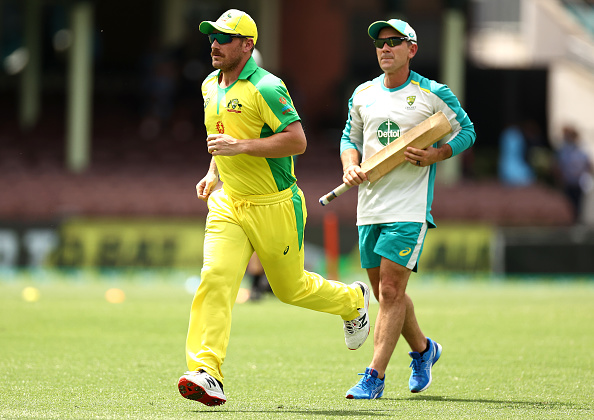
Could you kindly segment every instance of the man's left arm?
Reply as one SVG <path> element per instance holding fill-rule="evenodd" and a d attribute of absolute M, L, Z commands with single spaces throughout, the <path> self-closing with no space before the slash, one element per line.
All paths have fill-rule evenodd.
<path fill-rule="evenodd" d="M 435 83 L 432 87 L 432 91 L 438 99 L 436 105 L 438 109 L 443 111 L 450 121 L 453 131 L 447 142 L 451 149 L 451 156 L 456 156 L 473 145 L 476 139 L 476 135 L 473 124 L 466 112 L 462 107 L 458 99 L 447 86 Z"/>
<path fill-rule="evenodd" d="M 426 149 L 419 149 L 412 147 L 408 147 L 404 153 L 406 161 L 416 166 L 424 167 L 447 159 L 453 155 L 452 147 L 447 143 L 437 148 L 431 146 Z"/>
<path fill-rule="evenodd" d="M 476 137 L 474 126 L 464 109 L 461 106 L 457 98 L 446 85 L 435 84 L 433 93 L 439 98 L 439 103 L 444 114 L 448 117 L 453 128 L 453 132 L 447 142 L 439 147 L 430 147 L 424 150 L 408 147 L 404 154 L 407 161 L 417 166 L 428 166 L 456 155 L 469 148 L 474 144 Z"/>

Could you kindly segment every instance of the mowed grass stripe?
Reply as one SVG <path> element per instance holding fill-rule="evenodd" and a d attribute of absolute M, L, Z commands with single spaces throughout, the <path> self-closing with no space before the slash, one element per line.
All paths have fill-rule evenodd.
<path fill-rule="evenodd" d="M 36 283 L 30 278 L 0 282 L 0 419 L 96 419 L 264 418 L 279 419 L 412 418 L 502 418 L 593 418 L 594 372 L 592 349 L 594 345 L 594 281 L 568 282 L 534 281 L 528 282 L 462 282 L 447 278 L 425 282 L 421 276 L 411 278 L 410 290 L 423 331 L 444 346 L 443 356 L 435 366 L 433 383 L 425 393 L 413 395 L 408 391 L 409 361 L 405 340 L 400 340 L 388 370 L 385 397 L 372 401 L 345 400 L 344 394 L 371 360 L 373 336 L 357 352 L 345 349 L 340 318 L 286 305 L 271 297 L 259 303 L 238 304 L 234 309 L 232 335 L 224 368 L 227 404 L 213 409 L 180 397 L 176 389 L 177 379 L 185 369 L 184 345 L 191 297 L 180 280 L 143 282 L 136 279 L 110 277 L 109 281 L 55 280 Z M 107 303 L 104 293 L 110 287 L 119 287 L 127 294 L 124 303 Z M 36 302 L 24 302 L 20 293 L 29 284 L 39 288 L 41 299 Z M 374 320 L 379 306 L 372 299 L 371 314 Z"/>

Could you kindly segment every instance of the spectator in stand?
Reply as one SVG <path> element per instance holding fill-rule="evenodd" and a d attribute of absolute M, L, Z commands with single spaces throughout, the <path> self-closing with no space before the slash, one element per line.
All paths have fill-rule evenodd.
<path fill-rule="evenodd" d="M 585 151 L 580 148 L 580 137 L 578 132 L 573 126 L 565 126 L 562 133 L 563 139 L 563 143 L 557 154 L 557 170 L 558 178 L 565 194 L 569 200 L 572 206 L 574 223 L 579 222 L 581 218 L 582 205 L 584 193 L 593 170 L 593 165 Z"/>
<path fill-rule="evenodd" d="M 517 187 L 530 185 L 534 183 L 536 178 L 533 170 L 527 160 L 527 155 L 528 145 L 522 129 L 520 125 L 512 125 L 503 130 L 500 136 L 500 152 L 498 166 L 499 179 L 504 184 Z"/>

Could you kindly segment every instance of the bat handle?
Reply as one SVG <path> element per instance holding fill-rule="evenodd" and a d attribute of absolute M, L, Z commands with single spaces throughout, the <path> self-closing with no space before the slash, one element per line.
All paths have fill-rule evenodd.
<path fill-rule="evenodd" d="M 333 190 L 320 198 L 319 201 L 322 206 L 329 204 L 329 202 L 336 198 L 351 188 L 349 185 L 343 183 L 343 184 L 337 187 Z"/>

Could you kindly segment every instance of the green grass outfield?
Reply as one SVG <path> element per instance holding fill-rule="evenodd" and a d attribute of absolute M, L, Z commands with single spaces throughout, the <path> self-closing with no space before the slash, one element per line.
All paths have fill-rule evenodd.
<path fill-rule="evenodd" d="M 421 395 L 408 392 L 409 360 L 405 340 L 400 340 L 387 373 L 387 386 L 383 398 L 371 401 L 348 400 L 343 397 L 372 358 L 372 336 L 357 352 L 345 349 L 340 318 L 282 304 L 272 297 L 260 302 L 235 305 L 231 340 L 225 365 L 227 405 L 212 408 L 182 398 L 177 391 L 177 379 L 185 370 L 184 346 L 191 295 L 185 290 L 183 273 L 152 272 L 129 274 L 0 273 L 0 419 L 368 419 L 387 418 L 420 419 L 563 419 L 594 418 L 594 278 L 552 280 L 533 278 L 522 282 L 487 279 L 475 281 L 453 277 L 413 276 L 409 287 L 423 331 L 443 345 L 443 356 L 433 370 L 433 385 Z M 108 303 L 103 295 L 109 287 L 118 287 L 126 293 L 126 301 L 118 304 Z M 36 286 L 42 295 L 38 302 L 24 302 L 21 291 L 27 286 Z M 372 299 L 371 314 L 374 320 L 378 305 Z"/>

